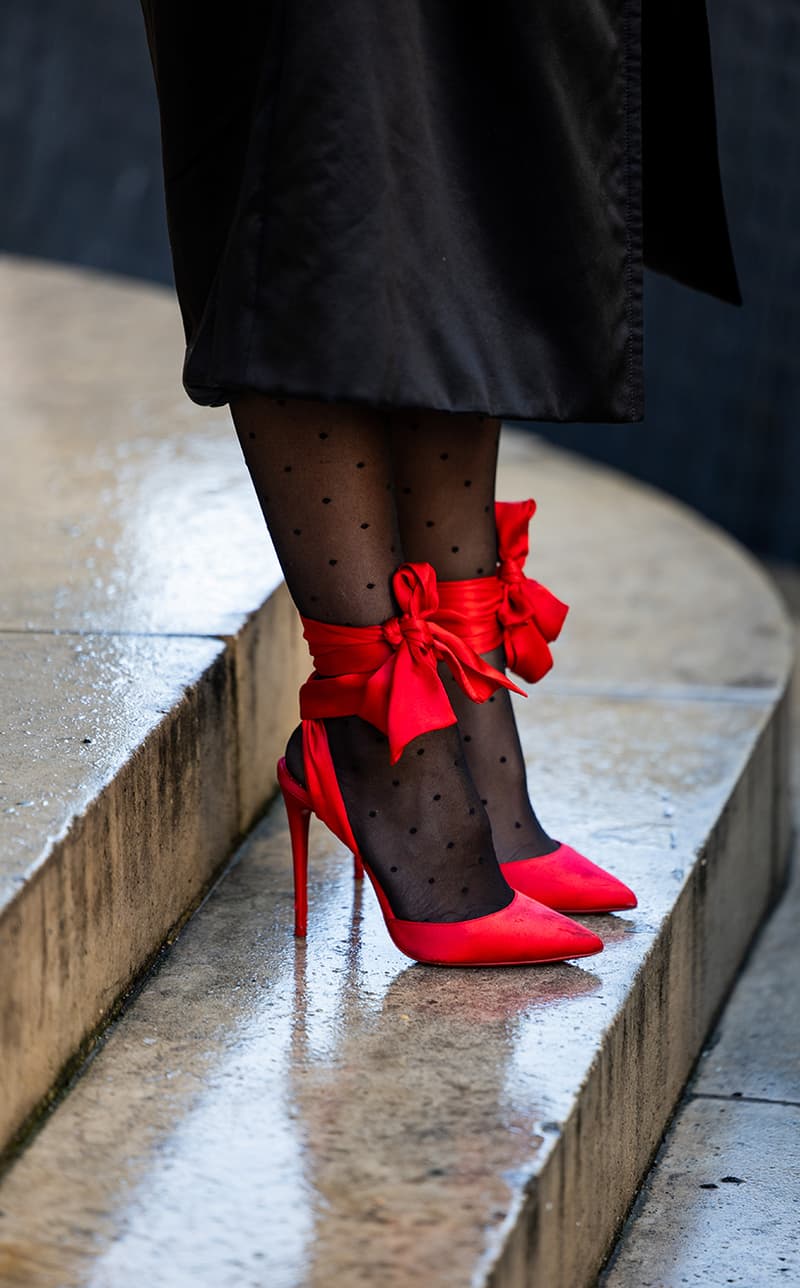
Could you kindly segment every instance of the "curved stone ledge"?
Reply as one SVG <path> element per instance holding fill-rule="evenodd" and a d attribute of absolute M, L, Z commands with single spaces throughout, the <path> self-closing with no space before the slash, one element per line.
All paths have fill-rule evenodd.
<path fill-rule="evenodd" d="M 782 881 L 789 834 L 787 784 L 790 630 L 774 592 L 752 560 L 722 534 L 663 496 L 513 432 L 502 447 L 500 495 L 537 497 L 531 570 L 572 605 L 553 674 L 518 709 L 533 795 L 546 826 L 630 881 L 641 895 L 636 915 L 589 919 L 608 947 L 586 966 L 453 973 L 408 964 L 388 942 L 369 891 L 353 893 L 349 863 L 321 827 L 314 832 L 309 943 L 292 940 L 289 845 L 282 810 L 273 807 L 240 849 L 235 863 L 110 1030 L 102 1048 L 0 1186 L 0 1281 L 41 1288 L 88 1284 L 347 1286 L 380 1282 L 575 1288 L 593 1282 L 747 945 Z M 15 1074 L 13 1128 L 202 890 L 271 790 L 272 755 L 291 722 L 302 656 L 242 463 L 223 415 L 192 409 L 175 386 L 179 338 L 174 304 L 163 292 L 55 268 L 6 265 L 4 282 L 13 296 L 18 375 L 4 390 L 6 440 L 17 444 L 16 479 L 2 541 L 13 550 L 9 599 L 0 608 L 2 670 L 18 678 L 1 720 L 15 773 L 4 774 L 3 795 L 35 803 L 0 816 L 8 900 L 1 928 L 18 925 L 7 974 L 16 1003 L 3 1009 Z M 44 320 L 58 333 L 45 392 L 38 366 Z M 50 1025 L 63 999 L 67 1016 L 50 1051 Z M 103 729 L 97 764 L 81 739 Z M 78 312 L 85 324 L 62 338 L 59 323 Z M 78 704 L 90 693 L 91 722 Z"/>
<path fill-rule="evenodd" d="M 0 803 L 0 1149 L 17 1132 L 111 1012 L 138 973 L 197 902 L 274 791 L 274 765 L 296 710 L 296 689 L 307 672 L 307 654 L 226 410 L 198 416 L 178 385 L 182 337 L 175 302 L 168 291 L 72 269 L 0 258 L 1 442 L 8 472 L 0 518 L 0 547 L 4 552 L 0 606 L 0 729 L 4 741 Z"/>

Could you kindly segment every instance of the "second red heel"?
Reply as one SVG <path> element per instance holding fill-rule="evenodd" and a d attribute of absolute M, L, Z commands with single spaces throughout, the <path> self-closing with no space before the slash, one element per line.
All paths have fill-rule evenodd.
<path fill-rule="evenodd" d="M 295 936 L 304 938 L 307 933 L 307 889 L 308 843 L 311 810 L 306 795 L 292 777 L 282 759 L 278 766 L 278 780 L 287 813 L 293 859 Z"/>

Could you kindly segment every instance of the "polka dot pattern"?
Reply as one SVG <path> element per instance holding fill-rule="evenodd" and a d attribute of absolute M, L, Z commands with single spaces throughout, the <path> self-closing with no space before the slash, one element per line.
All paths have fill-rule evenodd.
<path fill-rule="evenodd" d="M 477 419 L 427 413 L 381 415 L 343 405 L 245 395 L 230 404 L 243 452 L 292 596 L 301 612 L 318 620 L 358 626 L 384 621 L 395 612 L 390 590 L 392 574 L 401 558 L 432 562 L 441 577 L 475 576 L 475 569 L 495 566 L 485 517 L 492 502 L 494 421 L 479 433 Z M 347 814 L 365 861 L 383 885 L 396 916 L 444 922 L 482 915 L 508 905 L 511 895 L 496 863 L 490 824 L 462 757 L 459 731 L 455 726 L 428 734 L 408 746 L 398 766 L 390 766 L 385 736 L 356 717 L 325 721 Z M 302 754 L 291 770 L 303 777 Z"/>
<path fill-rule="evenodd" d="M 389 765 L 388 757 L 373 754 L 375 729 L 356 718 L 326 721 L 332 757 L 339 771 L 339 784 L 362 857 L 381 882 L 396 914 L 418 920 L 460 920 L 467 916 L 484 915 L 489 907 L 504 907 L 510 898 L 493 853 L 490 827 L 468 775 L 453 765 L 453 750 L 458 744 L 458 730 L 451 728 L 425 735 L 406 749 L 397 768 Z"/>

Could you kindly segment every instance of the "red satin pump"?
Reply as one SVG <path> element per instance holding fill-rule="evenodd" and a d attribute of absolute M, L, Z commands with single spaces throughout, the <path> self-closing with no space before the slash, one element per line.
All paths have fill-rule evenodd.
<path fill-rule="evenodd" d="M 543 585 L 525 576 L 524 568 L 529 551 L 528 525 L 537 508 L 534 499 L 517 502 L 497 502 L 495 506 L 498 552 L 497 573 L 492 576 L 438 583 L 439 607 L 436 620 L 481 654 L 503 646 L 508 669 L 530 682 L 538 681 L 552 668 L 553 660 L 549 646 L 558 636 L 569 608 Z M 565 843 L 550 854 L 500 864 L 509 886 L 559 911 L 574 913 L 599 913 L 630 910 L 637 906 L 637 898 L 629 887 Z"/>
<path fill-rule="evenodd" d="M 438 674 L 437 665 L 445 661 L 463 690 L 479 702 L 501 687 L 513 687 L 502 674 L 486 664 L 466 643 L 432 620 L 438 606 L 435 575 L 429 564 L 404 564 L 394 574 L 393 589 L 401 613 L 377 627 L 345 628 L 304 619 L 304 629 L 314 657 L 315 675 L 300 689 L 305 787 L 293 777 L 283 758 L 278 765 L 278 779 L 287 811 L 293 855 L 296 935 L 303 936 L 307 928 L 307 875 L 309 819 L 313 811 L 353 853 L 357 872 L 366 872 L 376 892 L 389 934 L 399 950 L 414 960 L 436 965 L 489 966 L 551 962 L 591 955 L 603 949 L 600 937 L 517 891 L 505 908 L 482 917 L 458 922 L 416 922 L 396 917 L 376 876 L 361 859 L 338 784 L 323 720 L 331 716 L 360 715 L 388 734 L 393 764 L 409 741 L 423 733 L 452 724 L 456 718 Z"/>
<path fill-rule="evenodd" d="M 500 864 L 503 877 L 512 888 L 559 912 L 583 915 L 633 910 L 637 905 L 637 897 L 627 885 L 566 844 L 561 843 L 549 854 Z"/>

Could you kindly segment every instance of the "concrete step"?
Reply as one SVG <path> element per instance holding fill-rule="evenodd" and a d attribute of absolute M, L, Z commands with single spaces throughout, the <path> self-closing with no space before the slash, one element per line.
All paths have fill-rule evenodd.
<path fill-rule="evenodd" d="M 657 1288 L 695 1282 L 707 1288 L 724 1288 L 731 1283 L 753 1288 L 800 1282 L 800 994 L 797 989 L 800 955 L 797 927 L 800 914 L 800 846 L 796 836 L 790 883 L 758 938 L 712 1035 L 706 1045 L 652 1169 L 628 1219 L 602 1282 L 605 1288 Z M 793 794 L 796 824 L 800 803 L 800 688 L 794 687 Z M 800 572 L 778 569 L 779 584 L 793 613 L 800 646 Z"/>
<path fill-rule="evenodd" d="M 35 1114 L 43 1098 L 65 1077 L 133 980 L 197 902 L 274 791 L 274 763 L 295 710 L 294 691 L 307 670 L 305 648 L 225 409 L 199 415 L 176 385 L 181 339 L 175 303 L 168 292 L 94 274 L 7 259 L 0 260 L 0 406 L 4 480 L 0 527 L 3 566 L 0 593 L 0 976 L 0 1150 Z"/>
<path fill-rule="evenodd" d="M 736 1284 L 751 1288 L 800 1283 L 800 1001 L 797 984 L 800 956 L 797 927 L 800 910 L 800 884 L 796 864 L 793 883 L 765 930 L 701 1061 L 627 1224 L 603 1282 L 604 1288 L 670 1288 L 690 1282 L 713 1288 Z"/>
<path fill-rule="evenodd" d="M 459 973 L 411 965 L 390 946 L 369 892 L 353 891 L 347 858 L 321 827 L 315 830 L 309 943 L 292 940 L 288 843 L 282 809 L 272 808 L 239 849 L 235 862 L 94 1049 L 94 1058 L 10 1169 L 0 1189 L 0 1284 L 31 1286 L 252 1285 L 458 1284 L 576 1288 L 591 1282 L 615 1236 L 748 943 L 782 883 L 789 833 L 787 776 L 790 627 L 763 572 L 727 538 L 666 498 L 518 433 L 505 436 L 498 489 L 504 497 L 535 496 L 534 573 L 573 605 L 553 675 L 518 707 L 533 794 L 545 825 L 630 881 L 641 895 L 636 916 L 586 919 L 604 935 L 607 951 L 587 965 Z M 14 303 L 17 374 L 3 401 L 19 463 L 6 539 L 16 551 L 0 649 L 29 651 L 3 720 L 13 770 L 5 815 L 11 898 L 3 926 L 18 918 L 4 1031 L 16 1123 L 203 891 L 269 791 L 275 747 L 291 724 L 302 654 L 225 413 L 192 409 L 176 388 L 177 329 L 173 303 L 156 291 L 55 269 L 6 266 Z M 55 319 L 46 388 L 41 390 L 42 319 Z"/>

